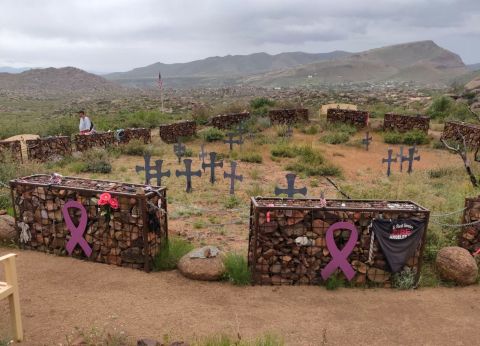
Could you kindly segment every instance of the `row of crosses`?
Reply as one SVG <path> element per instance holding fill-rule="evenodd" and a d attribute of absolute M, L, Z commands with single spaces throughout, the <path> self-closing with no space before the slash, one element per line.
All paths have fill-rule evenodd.
<path fill-rule="evenodd" d="M 393 150 L 388 148 L 388 157 L 383 159 L 382 158 L 382 163 L 387 163 L 387 176 L 391 176 L 391 164 L 394 162 L 400 162 L 400 172 L 403 172 L 403 163 L 408 161 L 408 166 L 407 173 L 411 174 L 413 171 L 413 161 L 420 161 L 420 156 L 415 156 L 418 152 L 418 151 L 415 145 L 412 147 L 408 148 L 408 154 L 404 156 L 404 147 L 400 145 L 400 151 L 393 159 Z"/>
<path fill-rule="evenodd" d="M 162 181 L 162 177 L 170 177 L 171 173 L 170 170 L 166 171 L 162 171 L 163 160 L 156 160 L 155 165 L 151 165 L 151 155 L 145 155 L 144 158 L 145 162 L 145 166 L 135 166 L 136 173 L 145 172 L 145 184 L 150 185 L 153 179 L 156 179 L 156 185 L 161 187 Z M 202 170 L 192 171 L 192 159 L 184 159 L 185 170 L 183 171 L 176 169 L 175 176 L 177 177 L 186 176 L 186 193 L 192 193 L 192 177 L 202 177 Z M 201 166 L 205 172 L 206 167 L 210 169 L 210 181 L 213 185 L 216 181 L 215 172 L 216 167 L 223 167 L 223 161 L 217 162 L 217 153 L 213 152 L 209 153 L 210 160 L 209 164 L 205 162 L 205 156 L 207 155 L 204 150 L 204 146 L 202 146 L 201 151 L 199 155 L 203 161 Z M 230 194 L 235 194 L 235 180 L 243 181 L 243 175 L 236 175 L 237 164 L 235 161 L 231 161 L 230 173 L 224 172 L 224 179 L 230 178 Z"/>

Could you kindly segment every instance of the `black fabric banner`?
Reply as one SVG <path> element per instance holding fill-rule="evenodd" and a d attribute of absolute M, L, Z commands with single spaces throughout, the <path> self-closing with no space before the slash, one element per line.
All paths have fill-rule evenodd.
<path fill-rule="evenodd" d="M 372 227 L 376 238 L 382 250 L 393 273 L 401 271 L 403 267 L 408 260 L 415 252 L 423 236 L 425 225 L 424 221 L 406 219 L 406 220 L 398 219 L 400 220 L 375 219 L 372 224 Z"/>

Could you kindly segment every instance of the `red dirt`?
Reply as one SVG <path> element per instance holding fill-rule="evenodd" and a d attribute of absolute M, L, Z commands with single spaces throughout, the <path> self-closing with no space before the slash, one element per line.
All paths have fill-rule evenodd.
<path fill-rule="evenodd" d="M 114 326 L 135 337 L 149 337 L 161 339 L 165 333 L 179 339 L 190 339 L 196 336 L 205 336 L 217 333 L 240 334 L 247 340 L 269 331 L 284 337 L 287 345 L 382 345 L 403 344 L 452 345 L 477 344 L 478 338 L 475 322 L 480 316 L 477 304 L 480 288 L 476 286 L 461 288 L 438 288 L 403 291 L 388 289 L 342 289 L 330 291 L 314 286 L 280 287 L 261 286 L 239 288 L 226 283 L 207 283 L 191 281 L 182 277 L 176 272 L 150 273 L 29 251 L 14 250 L 19 254 L 17 265 L 18 269 L 23 319 L 26 339 L 23 345 L 52 345 L 65 344 L 65 336 L 73 331 L 75 327 L 84 328 Z M 8 327 L 7 306 L 3 300 L 0 304 L 0 337 Z M 0 247 L 0 255 L 13 251 Z"/>

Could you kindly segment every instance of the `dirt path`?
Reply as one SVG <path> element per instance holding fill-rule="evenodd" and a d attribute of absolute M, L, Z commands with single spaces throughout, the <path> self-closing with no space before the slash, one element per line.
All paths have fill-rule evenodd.
<path fill-rule="evenodd" d="M 343 345 L 348 344 L 367 345 L 389 345 L 393 344 L 412 345 L 470 345 L 478 343 L 476 322 L 480 316 L 477 304 L 480 287 L 422 289 L 408 292 L 385 289 L 342 289 L 331 292 L 319 287 L 253 287 L 239 288 L 226 283 L 205 283 L 190 281 L 173 272 L 148 274 L 138 271 L 28 251 L 14 251 L 19 254 L 18 263 L 22 309 L 26 338 L 24 345 L 57 345 L 65 342 L 65 337 L 76 327 L 84 328 L 114 326 L 136 337 L 152 337 L 160 339 L 166 334 L 183 339 L 223 332 L 235 335 L 238 330 L 244 338 L 252 338 L 268 331 L 283 336 L 288 345 Z M 0 337 L 7 325 L 7 307 L 3 300 L 0 304 Z M 0 255 L 12 251 L 0 247 Z"/>

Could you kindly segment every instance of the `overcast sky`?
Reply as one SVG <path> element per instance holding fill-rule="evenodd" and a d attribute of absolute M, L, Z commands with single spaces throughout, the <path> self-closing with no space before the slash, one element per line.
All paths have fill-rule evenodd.
<path fill-rule="evenodd" d="M 47 67 L 75 66 L 91 71 L 104 72 L 123 71 L 157 62 L 185 62 L 217 55 L 246 54 L 263 51 L 271 54 L 289 51 L 302 51 L 316 53 L 336 50 L 359 51 L 397 43 L 431 39 L 441 46 L 459 54 L 466 63 L 480 63 L 480 0 L 314 0 L 310 1 L 296 0 L 287 1 L 279 0 L 95 0 L 0 0 L 0 65 Z"/>

